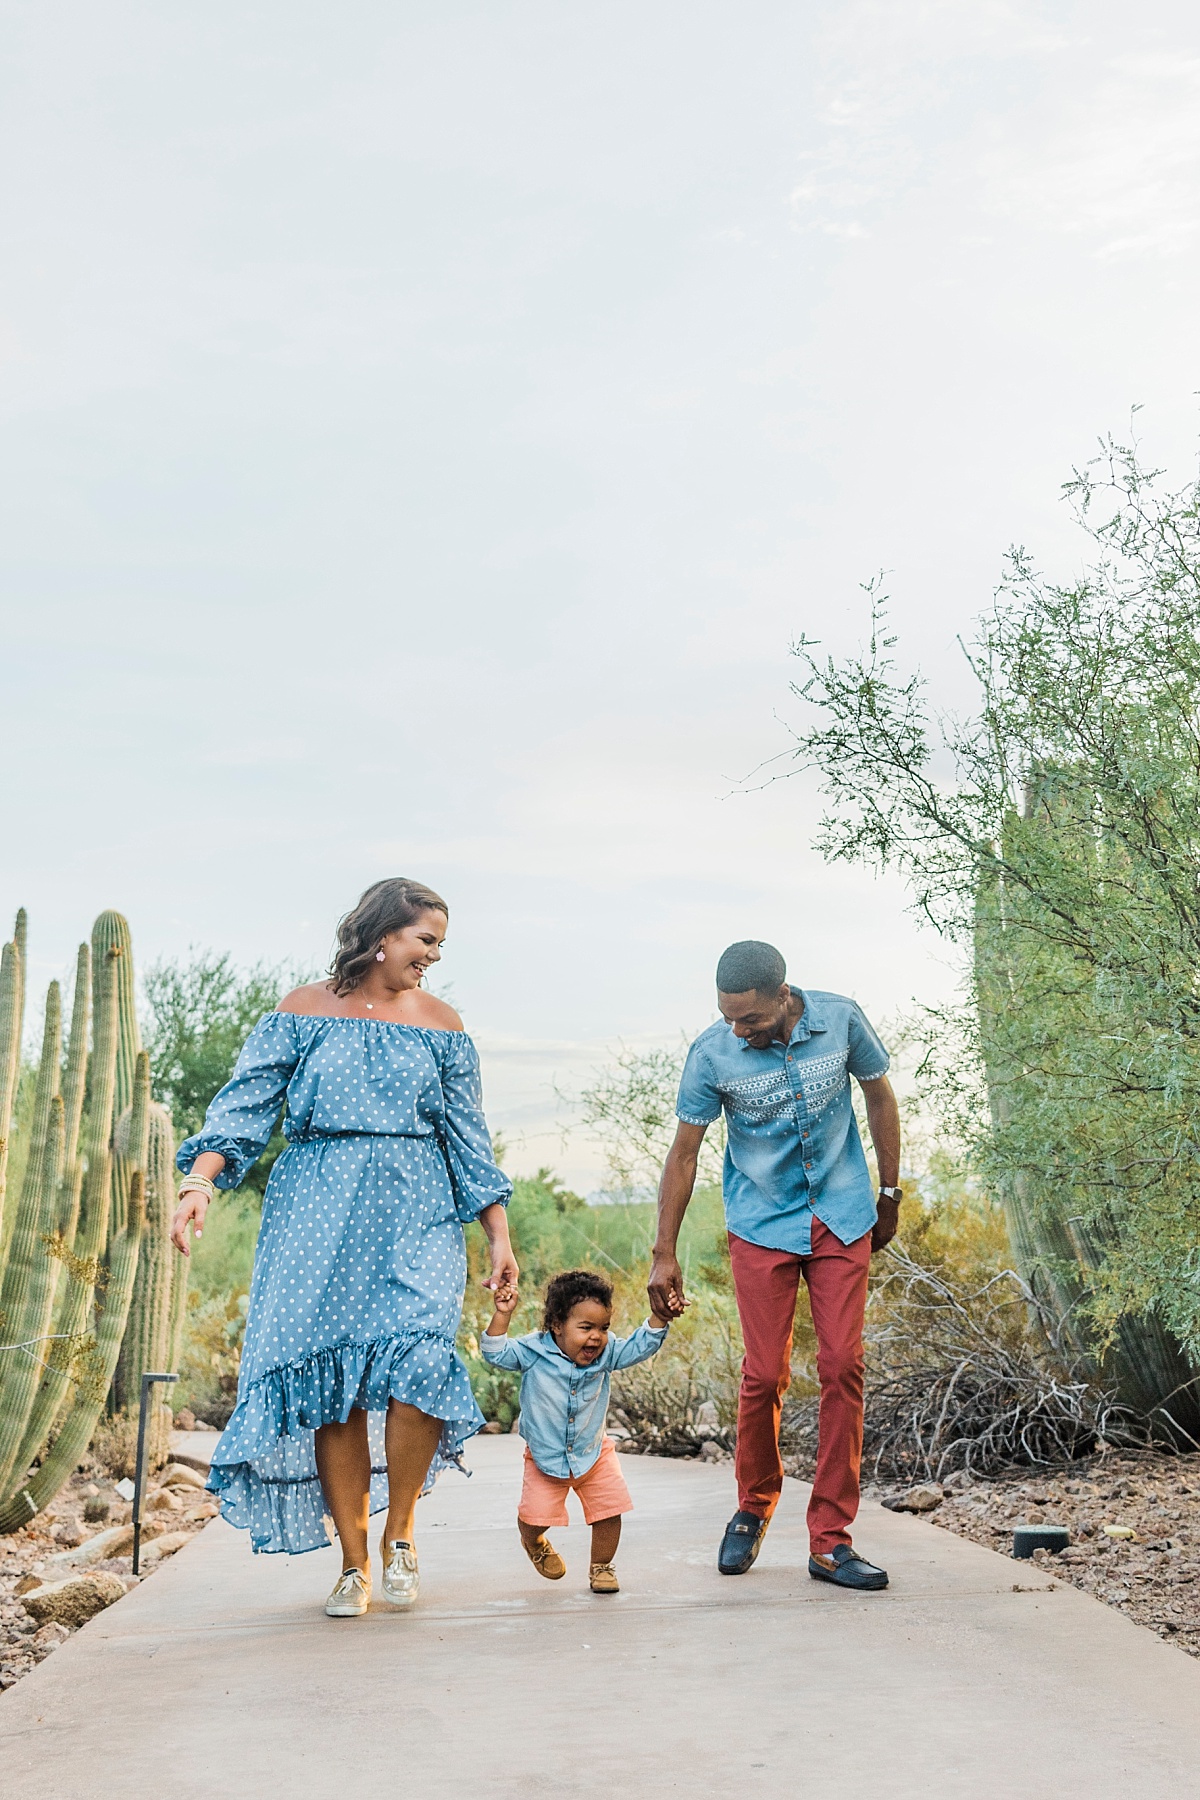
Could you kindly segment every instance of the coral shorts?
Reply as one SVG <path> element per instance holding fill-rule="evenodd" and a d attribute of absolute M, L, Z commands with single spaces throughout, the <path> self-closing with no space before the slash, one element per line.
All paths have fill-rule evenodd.
<path fill-rule="evenodd" d="M 631 1511 L 633 1504 L 621 1470 L 613 1440 L 606 1437 L 596 1463 L 583 1475 L 561 1478 L 549 1475 L 537 1466 L 528 1448 L 525 1452 L 523 1484 L 518 1510 L 518 1519 L 529 1525 L 545 1528 L 567 1526 L 566 1494 L 573 1489 L 579 1496 L 587 1525 Z"/>

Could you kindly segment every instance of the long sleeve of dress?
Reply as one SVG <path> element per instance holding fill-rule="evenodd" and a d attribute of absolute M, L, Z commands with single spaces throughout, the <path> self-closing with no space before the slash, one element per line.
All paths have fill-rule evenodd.
<path fill-rule="evenodd" d="M 288 1083 L 300 1059 L 300 1046 L 293 1015 L 271 1012 L 254 1028 L 242 1049 L 231 1078 L 210 1103 L 202 1130 L 179 1146 L 176 1166 L 186 1174 L 202 1152 L 216 1152 L 225 1157 L 225 1167 L 214 1180 L 219 1189 L 237 1188 L 265 1148 L 277 1122 Z"/>
<path fill-rule="evenodd" d="M 507 1205 L 512 1193 L 512 1183 L 495 1162 L 482 1108 L 482 1091 L 478 1057 L 474 1044 L 464 1033 L 445 1033 L 447 1041 L 441 1069 L 444 1110 L 443 1145 L 447 1159 L 458 1217 L 465 1223 L 476 1219 L 482 1210 L 495 1203 Z"/>

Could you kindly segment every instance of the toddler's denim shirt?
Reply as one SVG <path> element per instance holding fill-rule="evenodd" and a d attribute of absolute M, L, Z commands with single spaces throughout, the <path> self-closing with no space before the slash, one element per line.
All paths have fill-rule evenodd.
<path fill-rule="evenodd" d="M 625 1339 L 611 1334 L 602 1353 L 588 1366 L 577 1365 L 562 1353 L 550 1332 L 533 1332 L 514 1340 L 482 1334 L 480 1341 L 481 1356 L 492 1365 L 522 1374 L 519 1428 L 537 1466 L 547 1475 L 563 1478 L 583 1476 L 595 1464 L 602 1450 L 612 1373 L 649 1359 L 662 1347 L 669 1326 L 658 1328 L 646 1323 Z"/>

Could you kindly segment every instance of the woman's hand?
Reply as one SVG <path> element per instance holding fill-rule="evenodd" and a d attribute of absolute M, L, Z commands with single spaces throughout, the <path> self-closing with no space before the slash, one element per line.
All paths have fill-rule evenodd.
<path fill-rule="evenodd" d="M 192 1224 L 197 1241 L 201 1236 L 210 1201 L 208 1195 L 199 1189 L 190 1189 L 183 1192 L 172 1220 L 170 1234 L 171 1241 L 183 1255 L 190 1256 L 190 1247 L 187 1236 L 188 1225 Z"/>
<path fill-rule="evenodd" d="M 493 1291 L 517 1287 L 519 1271 L 509 1237 L 506 1212 L 502 1205 L 496 1203 L 481 1211 L 479 1221 L 488 1239 L 491 1255 L 491 1272 L 480 1284 Z"/>
<path fill-rule="evenodd" d="M 178 1206 L 171 1222 L 170 1240 L 183 1255 L 189 1256 L 188 1225 L 192 1225 L 196 1240 L 200 1239 L 210 1201 L 209 1195 L 202 1189 L 188 1189 L 185 1184 L 179 1196 Z M 195 1160 L 188 1173 L 212 1183 L 227 1165 L 224 1155 L 216 1152 L 202 1152 Z"/>

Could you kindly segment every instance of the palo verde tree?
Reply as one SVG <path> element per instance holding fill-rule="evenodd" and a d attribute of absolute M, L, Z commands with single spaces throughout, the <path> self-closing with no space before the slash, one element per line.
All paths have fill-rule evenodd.
<path fill-rule="evenodd" d="M 794 690 L 817 710 L 795 745 L 800 765 L 818 770 L 828 804 L 819 842 L 826 856 L 900 871 L 909 883 L 919 915 L 964 951 L 962 1006 L 927 1015 L 926 1087 L 971 1149 L 982 1178 L 1003 1199 L 1021 1272 L 1060 1311 L 1071 1348 L 1090 1354 L 1128 1402 L 1200 1439 L 1200 1247 L 1200 482 L 1169 492 L 1133 449 L 1111 441 L 1064 489 L 1092 548 L 1086 571 L 1066 586 L 1048 580 L 1023 548 L 1009 552 L 1003 580 L 967 654 L 979 691 L 973 717 L 934 720 L 921 676 L 898 675 L 878 584 L 870 584 L 873 626 L 867 651 L 843 663 L 818 659 L 809 640 L 795 646 L 806 670 Z"/>

